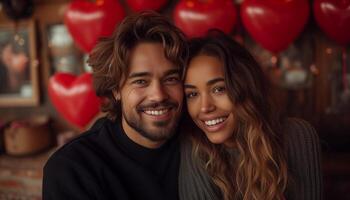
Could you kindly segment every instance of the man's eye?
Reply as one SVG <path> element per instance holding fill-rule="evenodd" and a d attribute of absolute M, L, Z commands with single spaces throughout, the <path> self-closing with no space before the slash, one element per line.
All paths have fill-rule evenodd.
<path fill-rule="evenodd" d="M 227 90 L 225 89 L 227 88 L 219 86 L 214 88 L 213 87 L 213 92 L 216 93 L 223 93 Z"/>
<path fill-rule="evenodd" d="M 147 83 L 146 80 L 140 79 L 138 80 L 136 80 L 132 82 L 133 84 L 140 85 L 145 85 Z"/>
<path fill-rule="evenodd" d="M 165 82 L 169 84 L 176 84 L 180 82 L 180 79 L 177 77 L 170 77 L 166 79 Z"/>
<path fill-rule="evenodd" d="M 187 99 L 191 99 L 197 96 L 198 94 L 195 92 L 188 92 L 190 93 L 186 93 L 186 97 Z"/>

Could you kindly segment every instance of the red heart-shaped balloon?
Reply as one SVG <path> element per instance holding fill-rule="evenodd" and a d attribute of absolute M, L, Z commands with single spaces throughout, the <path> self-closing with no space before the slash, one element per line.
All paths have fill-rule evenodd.
<path fill-rule="evenodd" d="M 57 73 L 50 78 L 48 86 L 48 93 L 53 104 L 59 113 L 69 122 L 81 128 L 82 128 L 90 122 L 99 111 L 101 101 L 95 94 L 94 90 L 92 86 L 92 75 L 89 73 L 85 73 L 79 76 L 78 77 L 72 74 L 64 73 Z"/>
<path fill-rule="evenodd" d="M 115 0 L 98 0 L 94 3 L 87 1 L 79 0 L 70 3 L 64 15 L 64 22 L 76 44 L 78 45 L 80 49 L 87 53 L 89 53 L 95 45 L 100 37 L 110 36 L 113 32 L 117 24 L 125 17 L 125 13 L 123 9 L 119 3 Z"/>
<path fill-rule="evenodd" d="M 350 41 L 350 0 L 314 0 L 314 12 L 315 18 L 317 22 L 321 28 L 329 37 L 337 42 L 342 45 L 347 45 Z"/>
<path fill-rule="evenodd" d="M 205 35 L 208 30 L 214 28 L 219 29 L 227 33 L 231 32 L 236 23 L 237 15 L 235 7 L 232 0 L 181 0 L 176 6 L 174 12 L 174 21 L 175 25 L 179 27 L 188 37 L 199 37 Z"/>
<path fill-rule="evenodd" d="M 253 39 L 262 45 L 266 49 L 272 52 L 276 53 L 287 48 L 298 36 L 307 22 L 309 15 L 309 6 L 308 1 L 304 0 L 245 0 L 241 6 L 241 17 L 245 27 Z"/>
<path fill-rule="evenodd" d="M 145 10 L 158 10 L 162 7 L 167 3 L 167 0 L 126 0 L 127 3 L 133 11 L 137 12 Z"/>

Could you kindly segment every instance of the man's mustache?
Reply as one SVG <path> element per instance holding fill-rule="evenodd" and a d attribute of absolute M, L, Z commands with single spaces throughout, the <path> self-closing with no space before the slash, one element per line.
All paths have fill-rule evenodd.
<path fill-rule="evenodd" d="M 137 111 L 143 111 L 153 109 L 159 109 L 174 108 L 178 107 L 178 103 L 170 101 L 164 101 L 162 102 L 154 102 L 141 105 L 140 105 L 136 107 Z"/>

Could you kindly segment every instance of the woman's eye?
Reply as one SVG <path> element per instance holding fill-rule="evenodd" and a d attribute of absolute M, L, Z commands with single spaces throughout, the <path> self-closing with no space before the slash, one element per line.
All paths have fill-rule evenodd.
<path fill-rule="evenodd" d="M 216 93 L 222 93 L 226 91 L 226 88 L 224 87 L 218 86 L 220 87 L 217 87 L 213 88 L 213 92 Z"/>
<path fill-rule="evenodd" d="M 187 99 L 191 99 L 197 96 L 197 93 L 195 92 L 188 92 L 190 93 L 186 93 L 186 97 Z"/>

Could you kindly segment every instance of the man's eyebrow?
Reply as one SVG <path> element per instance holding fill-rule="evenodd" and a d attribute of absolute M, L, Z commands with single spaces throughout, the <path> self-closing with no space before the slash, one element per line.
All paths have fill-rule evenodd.
<path fill-rule="evenodd" d="M 178 69 L 170 69 L 172 70 L 167 70 L 169 71 L 165 72 L 164 76 L 168 76 L 174 74 L 180 74 L 180 70 Z"/>
<path fill-rule="evenodd" d="M 138 77 L 148 76 L 151 74 L 148 72 L 137 72 L 135 73 L 131 73 L 128 77 L 128 79 L 130 79 Z"/>
<path fill-rule="evenodd" d="M 128 79 L 136 78 L 137 77 L 149 76 L 152 75 L 148 72 L 134 72 L 136 73 L 131 73 L 128 77 Z M 174 74 L 180 74 L 180 70 L 178 69 L 170 69 L 172 70 L 167 70 L 169 71 L 165 72 L 164 76 L 168 76 Z"/>
<path fill-rule="evenodd" d="M 207 84 L 209 86 L 214 84 L 218 82 L 224 81 L 224 78 L 218 77 L 220 78 L 216 78 L 208 81 Z"/>

